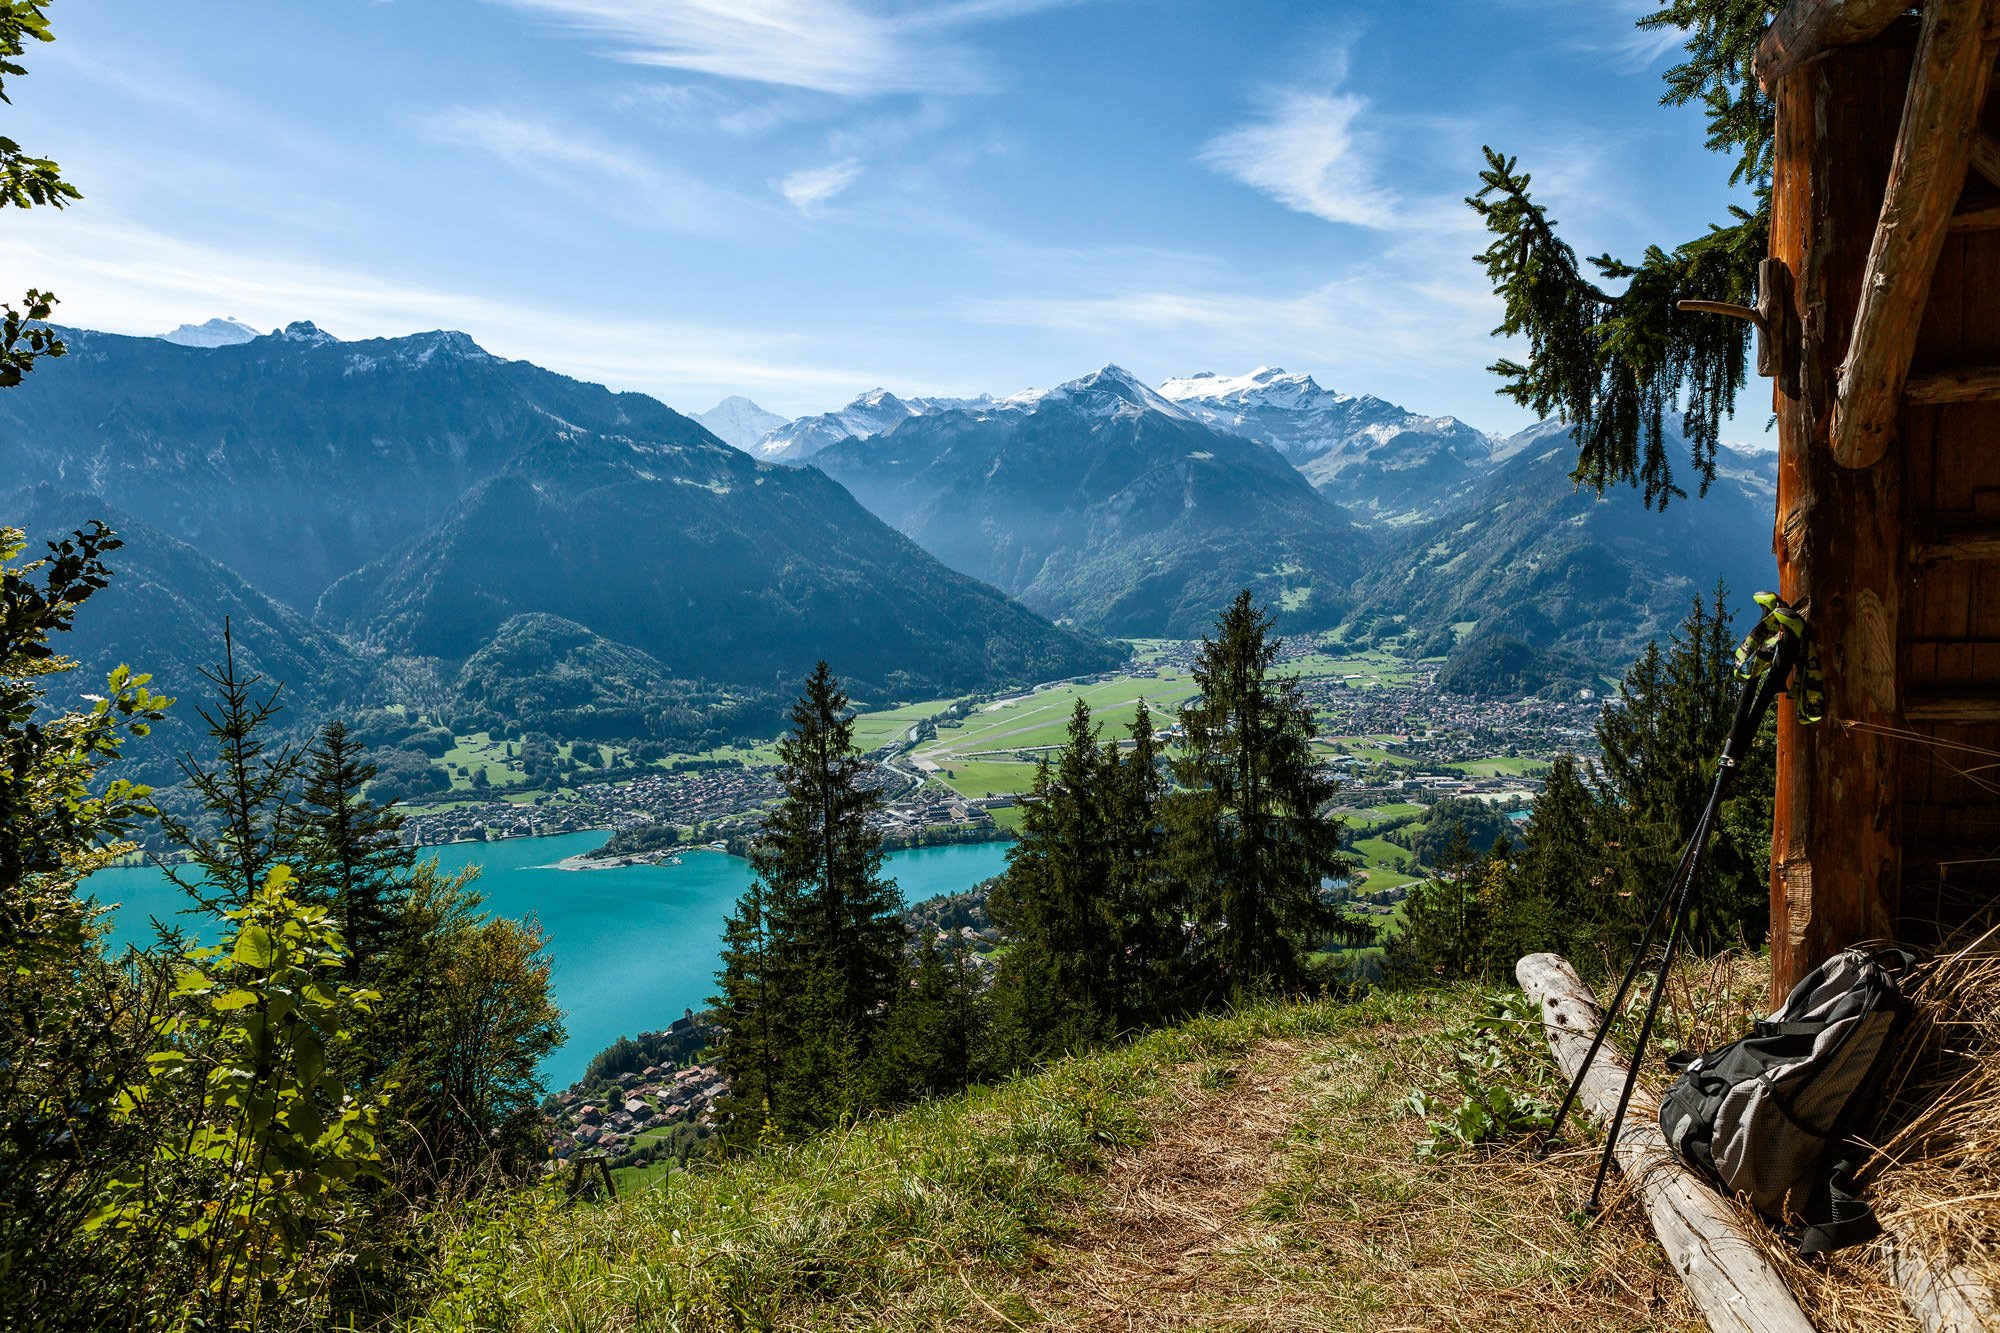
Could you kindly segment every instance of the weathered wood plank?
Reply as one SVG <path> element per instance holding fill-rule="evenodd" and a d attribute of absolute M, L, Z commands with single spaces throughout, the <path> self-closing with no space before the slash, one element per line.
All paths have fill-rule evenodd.
<path fill-rule="evenodd" d="M 1650 1093 L 1637 1088 L 1614 1154 L 1621 1169 L 1633 1185 L 1666 1252 L 1712 1329 L 1734 1333 L 1812 1333 L 1813 1327 L 1780 1275 L 1766 1260 L 1733 1206 L 1684 1168 L 1673 1155 L 1657 1124 L 1658 1108 Z M 1600 1017 L 1593 995 L 1563 958 L 1545 953 L 1522 957 L 1515 972 L 1522 987 L 1541 1007 L 1545 1035 L 1562 1073 L 1573 1079 L 1582 1064 Z M 1627 1068 L 1622 1057 L 1608 1041 L 1600 1050 L 1579 1091 L 1579 1106 L 1608 1121 L 1615 1109 Z"/>
<path fill-rule="evenodd" d="M 1994 185 L 2000 186 L 2000 143 L 1990 135 L 1982 131 L 1975 134 L 1970 147 L 1970 166 L 1981 176 Z"/>
<path fill-rule="evenodd" d="M 1882 458 L 1892 439 L 1929 286 L 1965 178 L 1993 64 L 1984 37 L 1992 0 L 1927 5 L 1884 198 L 1878 218 L 1833 412 L 1830 440 L 1836 461 L 1849 468 L 1870 468 Z"/>
<path fill-rule="evenodd" d="M 2000 724 L 2000 698 L 1989 694 L 1959 693 L 1927 690 L 1922 692 L 1912 691 L 1904 704 L 1905 721 L 1915 724 L 1956 724 L 1961 725 Z"/>
<path fill-rule="evenodd" d="M 2000 230 L 2000 203 L 1968 209 L 1954 214 L 1948 226 L 1949 231 L 1956 233 Z"/>
<path fill-rule="evenodd" d="M 1948 404 L 2000 399 L 2000 366 L 1980 366 L 1929 372 L 1908 377 L 1905 387 L 1905 397 L 1909 402 L 1919 404 Z"/>
<path fill-rule="evenodd" d="M 1840 46 L 1866 41 L 1887 29 L 1908 7 L 1908 0 L 1792 0 L 1776 16 L 1758 48 L 1754 62 L 1755 73 L 1765 89 L 1773 88 L 1782 77 Z"/>
<path fill-rule="evenodd" d="M 1910 558 L 1914 563 L 1931 564 L 1993 560 L 2000 560 L 2000 529 L 1979 529 L 1975 530 L 1939 530 L 1928 532 L 1914 539 L 1910 547 Z"/>
<path fill-rule="evenodd" d="M 1909 84 L 1911 50 L 1894 42 L 1845 47 L 1783 79 L 1776 92 L 1772 251 L 1792 272 L 1793 325 L 1800 330 L 1797 376 L 1779 382 L 1774 398 L 1780 438 L 1777 560 L 1782 596 L 1808 607 L 1826 671 L 1828 725 L 1801 726 L 1788 701 L 1779 701 L 1770 937 L 1774 1003 L 1809 969 L 1854 940 L 1893 936 L 1901 881 L 1898 832 L 1902 772 L 1898 747 L 1884 732 L 1837 724 L 1900 725 L 1897 632 L 1905 596 L 1901 452 L 1866 472 L 1837 466 L 1827 445 L 1827 420 L 1895 145 L 1897 123 Z"/>

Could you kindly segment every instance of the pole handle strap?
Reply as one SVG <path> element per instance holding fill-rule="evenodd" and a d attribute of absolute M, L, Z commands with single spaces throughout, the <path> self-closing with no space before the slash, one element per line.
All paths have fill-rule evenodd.
<path fill-rule="evenodd" d="M 1823 720 L 1825 709 L 1824 678 L 1815 637 L 1811 633 L 1805 615 L 1771 591 L 1758 592 L 1753 599 L 1764 612 L 1735 651 L 1735 674 L 1744 681 L 1755 680 L 1773 667 L 1787 638 L 1796 645 L 1787 690 L 1797 722 L 1807 726 Z"/>

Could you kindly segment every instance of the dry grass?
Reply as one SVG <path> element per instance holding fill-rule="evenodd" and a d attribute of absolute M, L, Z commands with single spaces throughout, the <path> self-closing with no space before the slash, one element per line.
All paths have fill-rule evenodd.
<path fill-rule="evenodd" d="M 1884 1125 L 1884 1141 L 1868 1171 L 1870 1193 L 1885 1224 L 1930 1255 L 1960 1267 L 1994 1291 L 2000 1291 L 2000 930 L 1969 940 L 1921 970 L 1914 986 L 1915 1014 L 1893 1082 L 1894 1103 Z"/>
<path fill-rule="evenodd" d="M 1115 1157 L 1100 1191 L 1077 1207 L 1075 1232 L 1044 1255 L 1048 1267 L 1010 1293 L 1040 1318 L 1012 1326 L 1076 1330 L 1534 1330 L 1539 1333 L 1698 1329 L 1704 1326 L 1635 1210 L 1620 1208 L 1592 1228 L 1576 1215 L 1595 1161 L 1586 1149 L 1535 1161 L 1522 1144 L 1426 1159 L 1417 1148 L 1432 1131 L 1406 1105 L 1412 1088 L 1448 1091 L 1449 1031 L 1477 1008 L 1477 997 L 1441 994 L 1421 999 L 1394 1022 L 1346 1033 L 1338 1040 L 1263 1042 L 1230 1065 L 1205 1070 L 1176 1119 L 1144 1145 Z M 1537 1059 L 1532 1039 L 1523 1033 L 1522 1057 Z M 1007 1327 L 973 1319 L 967 1327 Z"/>

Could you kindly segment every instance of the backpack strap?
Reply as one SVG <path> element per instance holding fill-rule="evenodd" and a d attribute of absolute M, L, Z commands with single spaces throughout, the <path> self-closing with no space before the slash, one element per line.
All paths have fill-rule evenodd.
<path fill-rule="evenodd" d="M 1850 1157 L 1834 1164 L 1816 1185 L 1803 1217 L 1804 1224 L 1795 1237 L 1800 1256 L 1810 1258 L 1871 1240 L 1881 1233 L 1881 1227 L 1870 1205 L 1854 1193 L 1852 1175 L 1856 1163 Z"/>

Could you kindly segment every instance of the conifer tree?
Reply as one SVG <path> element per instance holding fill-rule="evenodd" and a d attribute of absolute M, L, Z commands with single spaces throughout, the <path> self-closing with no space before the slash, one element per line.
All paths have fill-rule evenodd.
<path fill-rule="evenodd" d="M 1117 833 L 1111 821 L 1118 804 L 1116 759 L 1100 748 L 1087 703 L 1076 700 L 1064 745 L 1054 758 L 1039 763 L 1006 875 L 988 902 L 994 921 L 1015 940 L 1005 967 L 1009 984 L 1002 989 L 1006 1025 L 1021 1035 L 1022 1054 L 1031 1059 L 1054 1053 L 1085 1050 L 1116 1033 L 1122 1014 L 1123 921 L 1114 874 Z M 1024 971 L 1035 976 L 1035 985 L 1022 985 Z"/>
<path fill-rule="evenodd" d="M 779 1080 L 780 1034 L 791 1026 L 781 1006 L 790 996 L 772 940 L 766 886 L 760 877 L 747 888 L 725 923 L 717 995 L 709 1001 L 722 1027 L 714 1057 L 728 1088 L 717 1109 L 723 1143 L 730 1146 L 751 1146 L 778 1117 L 774 1099 Z"/>
<path fill-rule="evenodd" d="M 974 1081 L 986 1038 L 980 980 L 961 941 L 949 937 L 942 940 L 925 938 L 917 945 L 907 983 L 890 1006 L 886 1024 L 875 1053 L 877 1072 L 871 1103 L 880 1106 L 894 1106 L 962 1091 Z"/>
<path fill-rule="evenodd" d="M 1180 895 L 1166 865 L 1162 808 L 1166 787 L 1151 711 L 1141 698 L 1130 728 L 1131 751 L 1123 754 L 1115 745 L 1107 746 L 1106 763 L 1113 806 L 1108 821 L 1112 856 L 1111 887 L 1120 944 L 1112 960 L 1120 1030 L 1129 1030 L 1177 1013 L 1182 953 Z"/>
<path fill-rule="evenodd" d="M 305 894 L 330 906 L 346 945 L 349 979 L 371 978 L 381 962 L 393 924 L 400 918 L 416 850 L 401 841 L 402 818 L 391 808 L 369 800 L 365 789 L 378 771 L 365 757 L 365 747 L 351 736 L 342 720 L 328 721 L 308 755 L 302 798 L 299 878 Z"/>
<path fill-rule="evenodd" d="M 1483 859 L 1473 851 L 1463 824 L 1456 824 L 1428 879 L 1413 887 L 1404 903 L 1404 925 L 1390 940 L 1387 956 L 1388 971 L 1394 976 L 1457 982 L 1483 973 L 1481 946 L 1486 922 L 1479 891 L 1483 880 Z"/>
<path fill-rule="evenodd" d="M 849 699 L 822 661 L 791 712 L 793 727 L 778 743 L 780 799 L 750 855 L 763 894 L 765 1003 L 773 1074 L 767 1097 L 771 1126 L 785 1134 L 818 1128 L 865 1109 L 873 1048 L 903 975 L 903 931 L 898 890 L 879 875 L 883 856 L 880 835 L 868 824 L 883 798 L 866 780 L 870 766 L 855 748 Z M 744 980 L 726 964 L 721 980 L 726 997 Z M 740 926 L 747 929 L 751 919 L 739 904 Z"/>
<path fill-rule="evenodd" d="M 205 828 L 163 812 L 160 824 L 175 841 L 188 850 L 199 875 L 192 879 L 176 873 L 174 878 L 201 905 L 214 910 L 239 908 L 258 895 L 272 868 L 296 863 L 302 850 L 295 787 L 306 757 L 294 746 L 267 741 L 265 729 L 280 711 L 281 684 L 260 692 L 263 676 L 238 670 L 231 627 L 225 618 L 223 661 L 200 670 L 219 695 L 216 704 L 195 710 L 217 745 L 211 765 L 185 753 L 177 763 L 209 823 Z"/>
<path fill-rule="evenodd" d="M 1295 986 L 1303 980 L 1308 952 L 1342 927 L 1342 916 L 1323 891 L 1323 883 L 1347 876 L 1352 863 L 1340 853 L 1341 823 L 1323 814 L 1336 789 L 1313 753 L 1314 714 L 1295 679 L 1272 676 L 1280 645 L 1271 635 L 1272 620 L 1244 590 L 1220 619 L 1214 637 L 1203 640 L 1193 671 L 1200 696 L 1180 713 L 1187 741 L 1173 768 L 1181 790 L 1167 802 L 1171 868 L 1187 892 L 1199 935 L 1198 987 L 1212 1000 Z"/>
<path fill-rule="evenodd" d="M 1620 482 L 1643 484 L 1646 503 L 1662 506 L 1680 494 L 1664 443 L 1668 420 L 1679 415 L 1702 490 L 1713 478 L 1721 425 L 1732 411 L 1747 368 L 1748 326 L 1715 314 L 1681 312 L 1677 302 L 1691 298 L 1755 305 L 1759 264 L 1769 248 L 1773 110 L 1752 69 L 1757 46 L 1778 4 L 1771 0 L 1670 0 L 1638 22 L 1645 29 L 1676 28 L 1686 33 L 1686 60 L 1666 71 L 1666 105 L 1704 107 L 1710 149 L 1735 157 L 1729 184 L 1751 187 L 1753 207 L 1731 207 L 1730 219 L 1670 251 L 1653 245 L 1636 264 L 1604 255 L 1581 261 L 1531 192 L 1531 178 L 1514 159 L 1488 146 L 1480 191 L 1468 200 L 1495 238 L 1479 257 L 1506 308 L 1498 333 L 1527 340 L 1527 361 L 1502 360 L 1491 368 L 1505 380 L 1502 392 L 1543 416 L 1557 416 L 1575 427 L 1580 454 L 1575 479 L 1598 489 Z"/>

